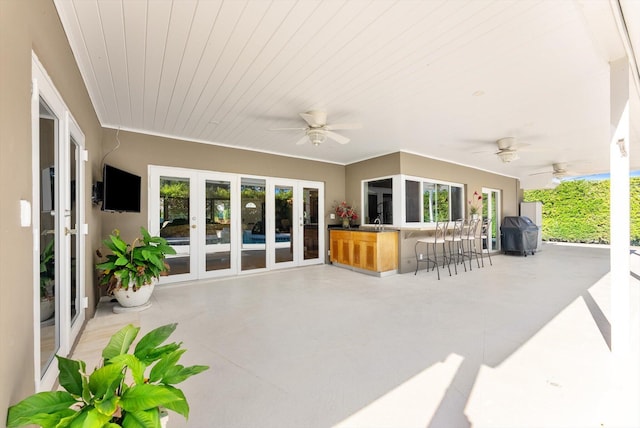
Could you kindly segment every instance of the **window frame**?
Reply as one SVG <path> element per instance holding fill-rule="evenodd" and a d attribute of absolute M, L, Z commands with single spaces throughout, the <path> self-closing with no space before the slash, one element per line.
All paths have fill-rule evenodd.
<path fill-rule="evenodd" d="M 424 177 L 415 176 L 400 174 L 401 190 L 401 216 L 402 222 L 401 226 L 407 228 L 417 228 L 433 226 L 437 223 L 424 221 L 424 212 L 423 207 L 425 182 L 436 186 L 440 185 L 444 185 L 448 186 L 448 196 L 449 200 L 448 209 L 449 207 L 448 217 L 451 218 L 452 214 L 452 202 L 454 198 L 452 194 L 452 188 L 460 188 L 460 198 L 461 210 L 463 218 L 466 216 L 466 207 L 465 202 L 466 186 L 460 183 Z M 412 222 L 407 222 L 407 211 L 406 204 L 407 198 L 406 185 L 407 181 L 419 182 L 420 208 L 419 217 L 422 221 Z"/>

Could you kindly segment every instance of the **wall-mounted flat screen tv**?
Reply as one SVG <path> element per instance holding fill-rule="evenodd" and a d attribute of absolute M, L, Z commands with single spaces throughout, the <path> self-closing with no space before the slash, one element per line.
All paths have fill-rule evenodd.
<path fill-rule="evenodd" d="M 102 208 L 104 211 L 125 212 L 140 212 L 141 202 L 141 177 L 123 170 L 114 167 L 110 165 L 105 164 L 103 170 L 103 203 Z"/>

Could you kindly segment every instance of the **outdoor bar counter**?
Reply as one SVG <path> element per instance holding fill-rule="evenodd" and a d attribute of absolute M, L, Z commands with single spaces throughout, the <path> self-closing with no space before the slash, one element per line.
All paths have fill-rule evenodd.
<path fill-rule="evenodd" d="M 340 228 L 332 227 L 330 231 L 330 259 L 333 264 L 360 272 L 378 276 L 384 276 L 398 273 L 398 230 L 366 228 Z"/>

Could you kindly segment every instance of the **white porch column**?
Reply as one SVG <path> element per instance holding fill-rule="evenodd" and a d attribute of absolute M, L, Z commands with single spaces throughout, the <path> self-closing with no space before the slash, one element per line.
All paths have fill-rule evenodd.
<path fill-rule="evenodd" d="M 610 144 L 610 175 L 611 179 L 610 204 L 611 245 L 610 256 L 611 278 L 611 346 L 613 354 L 624 355 L 629 351 L 630 347 L 630 230 L 629 156 L 630 145 L 629 118 L 629 92 L 630 72 L 627 57 L 610 64 L 611 92 L 610 96 L 612 136 Z"/>

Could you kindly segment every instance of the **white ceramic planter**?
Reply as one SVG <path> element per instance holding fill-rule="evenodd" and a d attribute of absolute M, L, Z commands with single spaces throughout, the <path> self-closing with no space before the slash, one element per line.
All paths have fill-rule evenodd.
<path fill-rule="evenodd" d="M 41 298 L 40 303 L 40 321 L 42 322 L 47 320 L 53 316 L 55 309 L 55 298 L 52 296 L 49 297 Z"/>
<path fill-rule="evenodd" d="M 150 285 L 144 285 L 135 291 L 133 291 L 133 287 L 129 287 L 128 289 L 116 288 L 113 292 L 114 296 L 122 307 L 129 308 L 145 305 L 149 300 L 151 296 L 157 280 L 154 279 Z"/>

